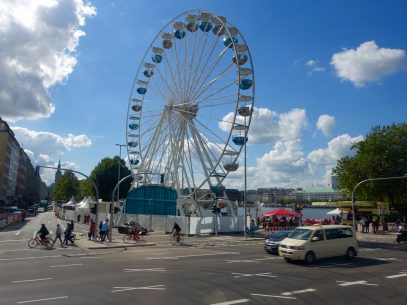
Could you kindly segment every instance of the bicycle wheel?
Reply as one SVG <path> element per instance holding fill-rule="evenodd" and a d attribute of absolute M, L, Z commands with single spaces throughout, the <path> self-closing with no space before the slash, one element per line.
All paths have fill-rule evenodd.
<path fill-rule="evenodd" d="M 126 235 L 123 236 L 123 242 L 126 243 L 131 243 L 133 240 L 131 236 L 131 235 L 126 234 Z"/>
<path fill-rule="evenodd" d="M 181 235 L 179 235 L 178 239 L 178 243 L 181 244 L 185 243 L 184 242 L 184 237 Z"/>
<path fill-rule="evenodd" d="M 44 244 L 45 248 L 49 249 L 53 248 L 53 244 L 51 239 L 47 240 L 46 241 Z"/>
<path fill-rule="evenodd" d="M 137 242 L 143 242 L 143 236 L 140 234 L 134 236 L 134 240 Z"/>
<path fill-rule="evenodd" d="M 28 241 L 28 245 L 30 248 L 34 248 L 38 246 L 38 243 L 36 239 L 34 238 L 33 238 Z"/>
<path fill-rule="evenodd" d="M 177 238 L 175 236 L 171 235 L 169 239 L 170 243 L 173 245 L 175 245 L 177 242 Z"/>

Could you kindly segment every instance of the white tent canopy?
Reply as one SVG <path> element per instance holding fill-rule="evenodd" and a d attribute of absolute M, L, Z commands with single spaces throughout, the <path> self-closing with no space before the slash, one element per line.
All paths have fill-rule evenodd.
<path fill-rule="evenodd" d="M 342 210 L 338 208 L 335 209 L 328 212 L 327 211 L 327 215 L 342 215 L 348 212 Z"/>
<path fill-rule="evenodd" d="M 76 206 L 77 203 L 73 195 L 72 197 L 69 202 L 68 202 L 64 204 L 62 204 L 62 207 L 70 206 L 73 207 L 71 206 Z"/>
<path fill-rule="evenodd" d="M 77 210 L 89 210 L 90 208 L 90 204 L 93 203 L 92 198 L 91 200 L 91 196 L 87 196 L 89 197 L 84 197 L 84 198 L 76 207 Z"/>

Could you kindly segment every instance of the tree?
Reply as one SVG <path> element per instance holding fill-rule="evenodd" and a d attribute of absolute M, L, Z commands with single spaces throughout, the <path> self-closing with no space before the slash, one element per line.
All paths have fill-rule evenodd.
<path fill-rule="evenodd" d="M 105 201 L 112 201 L 112 192 L 118 181 L 118 167 L 120 161 L 120 179 L 126 176 L 131 174 L 130 170 L 126 166 L 124 161 L 117 156 L 113 158 L 103 158 L 98 164 L 92 171 L 90 177 L 96 184 L 98 188 L 99 192 L 99 197 Z M 127 194 L 130 188 L 132 179 L 130 178 L 123 182 L 120 186 L 120 198 L 124 198 Z"/>
<path fill-rule="evenodd" d="M 87 179 L 84 179 L 79 181 L 79 196 L 82 198 L 88 196 L 95 195 L 95 189 L 92 183 L 92 182 Z"/>
<path fill-rule="evenodd" d="M 52 199 L 55 200 L 61 200 L 68 201 L 73 196 L 77 197 L 79 193 L 79 181 L 77 177 L 75 176 L 73 172 L 69 171 L 65 171 L 65 172 L 60 178 L 54 186 L 52 193 Z"/>
<path fill-rule="evenodd" d="M 387 177 L 400 177 L 407 174 L 407 126 L 405 122 L 401 124 L 393 124 L 389 126 L 380 126 L 374 127 L 366 137 L 366 139 L 356 144 L 351 148 L 355 150 L 355 155 L 342 158 L 338 161 L 337 166 L 333 169 L 332 173 L 338 176 L 338 181 L 340 189 L 347 189 L 350 194 L 354 187 L 361 181 L 367 179 Z M 400 210 L 407 210 L 407 179 L 392 180 L 367 182 L 358 187 L 356 197 L 360 199 L 370 200 L 389 201 L 390 205 Z"/>

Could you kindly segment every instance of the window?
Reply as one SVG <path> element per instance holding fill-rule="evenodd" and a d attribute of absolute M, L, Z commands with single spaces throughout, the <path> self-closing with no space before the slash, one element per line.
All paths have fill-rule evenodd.
<path fill-rule="evenodd" d="M 314 237 L 318 237 L 318 240 L 312 240 L 315 241 L 322 241 L 324 240 L 323 231 L 321 230 L 316 230 L 313 236 Z"/>
<path fill-rule="evenodd" d="M 333 239 L 344 238 L 348 238 L 353 236 L 353 234 L 351 228 L 338 228 L 336 229 L 328 229 L 325 231 L 327 239 L 328 240 Z"/>

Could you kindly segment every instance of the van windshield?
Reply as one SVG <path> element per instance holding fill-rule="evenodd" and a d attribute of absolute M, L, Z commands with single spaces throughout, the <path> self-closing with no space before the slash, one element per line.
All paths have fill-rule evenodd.
<path fill-rule="evenodd" d="M 298 228 L 293 231 L 292 231 L 288 237 L 288 238 L 300 240 L 307 240 L 310 238 L 312 231 L 313 230 Z"/>

